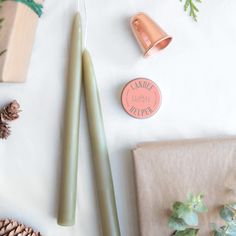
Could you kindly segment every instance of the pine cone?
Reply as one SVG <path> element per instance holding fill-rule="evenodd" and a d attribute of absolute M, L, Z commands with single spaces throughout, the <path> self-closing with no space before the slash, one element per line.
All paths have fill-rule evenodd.
<path fill-rule="evenodd" d="M 14 120 L 18 118 L 19 118 L 20 107 L 19 103 L 15 100 L 14 101 L 10 103 L 2 109 L 1 113 L 1 117 L 3 120 L 10 121 Z"/>
<path fill-rule="evenodd" d="M 0 120 L 0 139 L 7 139 L 11 132 L 10 129 L 9 125 L 7 123 L 3 122 Z"/>
<path fill-rule="evenodd" d="M 42 235 L 38 232 L 33 231 L 33 229 L 24 225 L 19 223 L 19 222 L 13 220 L 7 219 L 2 219 L 4 220 L 0 220 L 0 235 L 9 236 L 40 236 Z"/>

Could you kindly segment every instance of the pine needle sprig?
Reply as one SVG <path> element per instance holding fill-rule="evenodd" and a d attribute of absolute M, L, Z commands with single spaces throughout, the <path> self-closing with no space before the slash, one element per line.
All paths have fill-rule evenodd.
<path fill-rule="evenodd" d="M 184 9 L 187 13 L 188 10 L 189 12 L 190 17 L 192 17 L 194 21 L 197 21 L 197 13 L 199 12 L 199 8 L 198 10 L 196 3 L 201 3 L 201 0 L 185 0 Z M 181 0 L 179 1 L 183 2 L 183 0 Z"/>

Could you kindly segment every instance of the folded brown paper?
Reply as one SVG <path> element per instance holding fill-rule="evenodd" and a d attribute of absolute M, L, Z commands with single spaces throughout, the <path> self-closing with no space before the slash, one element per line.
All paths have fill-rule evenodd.
<path fill-rule="evenodd" d="M 34 41 L 35 33 L 37 27 L 37 23 L 39 18 L 37 14 L 25 4 L 13 1 L 6 1 L 2 3 L 2 7 L 0 11 L 0 18 L 3 18 L 2 27 L 0 30 L 0 51 L 6 50 L 6 52 L 0 56 L 0 82 L 23 82 L 26 80 L 31 54 L 32 49 Z M 38 0 L 37 3 L 42 3 L 42 1 Z"/>
<path fill-rule="evenodd" d="M 210 224 L 213 222 L 218 223 L 220 227 L 224 223 L 220 220 L 219 213 L 219 209 L 223 204 L 231 202 L 236 202 L 236 138 L 227 138 L 225 139 L 199 140 L 193 140 L 153 143 L 140 144 L 133 152 L 134 158 L 135 174 L 136 178 L 140 228 L 141 236 L 170 236 L 173 231 L 168 228 L 168 219 L 173 202 L 186 200 L 187 193 L 191 192 L 195 194 L 204 193 L 205 197 L 205 201 L 208 207 L 209 211 L 200 216 L 200 227 L 199 236 L 204 236 L 211 235 L 211 229 Z"/>

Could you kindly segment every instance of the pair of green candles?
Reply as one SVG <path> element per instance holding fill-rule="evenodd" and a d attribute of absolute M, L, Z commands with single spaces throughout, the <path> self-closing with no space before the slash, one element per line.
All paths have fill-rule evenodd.
<path fill-rule="evenodd" d="M 102 116 L 99 98 L 92 61 L 90 55 L 87 50 L 83 50 L 82 41 L 82 30 L 80 14 L 77 13 L 74 20 L 72 32 L 70 58 L 67 93 L 66 111 L 64 141 L 61 186 L 58 219 L 58 224 L 64 226 L 69 226 L 75 224 L 75 214 L 77 194 L 78 144 L 79 131 L 80 109 L 82 78 L 84 83 L 85 95 L 90 136 L 93 154 L 95 173 L 97 183 L 98 197 L 103 235 L 106 236 L 120 236 L 120 232 L 116 207 L 113 184 L 111 170 L 105 136 Z"/>

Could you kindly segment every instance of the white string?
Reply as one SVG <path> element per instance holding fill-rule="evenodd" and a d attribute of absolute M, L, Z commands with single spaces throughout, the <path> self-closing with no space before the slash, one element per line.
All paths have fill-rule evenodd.
<path fill-rule="evenodd" d="M 79 0 L 78 3 L 78 11 L 80 12 L 81 16 L 82 26 L 83 42 L 83 47 L 86 48 L 87 40 L 87 13 L 86 0 Z"/>

